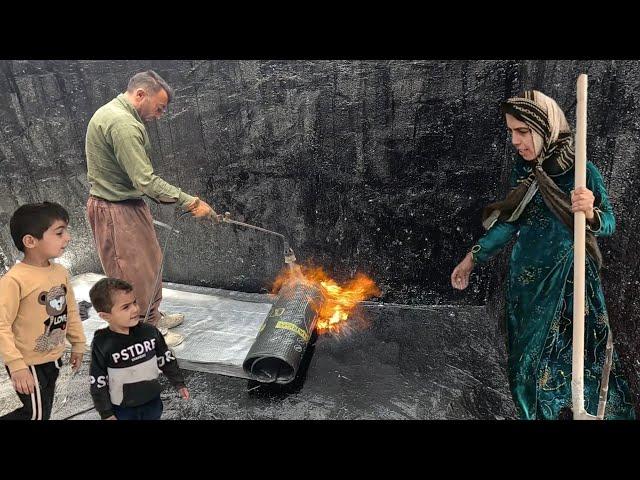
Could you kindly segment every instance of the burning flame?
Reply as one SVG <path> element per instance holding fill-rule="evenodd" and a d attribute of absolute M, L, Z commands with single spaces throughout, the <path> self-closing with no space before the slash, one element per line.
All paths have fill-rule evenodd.
<path fill-rule="evenodd" d="M 290 268 L 285 268 L 276 279 L 272 289 L 272 293 L 277 293 L 284 284 L 294 281 L 305 283 L 319 288 L 323 295 L 323 301 L 318 305 L 312 304 L 318 317 L 316 327 L 318 333 L 337 333 L 344 327 L 348 318 L 359 302 L 368 298 L 381 295 L 380 291 L 373 280 L 359 272 L 356 276 L 341 286 L 319 267 L 307 267 L 293 264 Z"/>

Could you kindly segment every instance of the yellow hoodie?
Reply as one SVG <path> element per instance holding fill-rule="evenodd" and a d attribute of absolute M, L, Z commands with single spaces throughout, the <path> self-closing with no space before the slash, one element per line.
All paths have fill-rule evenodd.
<path fill-rule="evenodd" d="M 65 337 L 69 339 L 73 352 L 84 352 L 86 339 L 67 270 L 60 264 L 51 263 L 48 267 L 37 267 L 23 263 L 19 263 L 11 268 L 0 280 L 0 356 L 11 372 L 36 365 L 53 361 L 61 357 L 65 347 Z"/>

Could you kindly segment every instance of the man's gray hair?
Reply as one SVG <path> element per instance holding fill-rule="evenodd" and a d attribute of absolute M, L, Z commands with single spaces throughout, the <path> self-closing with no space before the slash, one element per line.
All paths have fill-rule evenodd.
<path fill-rule="evenodd" d="M 127 92 L 132 93 L 138 88 L 142 88 L 148 93 L 154 95 L 162 89 L 166 91 L 168 98 L 168 103 L 171 102 L 173 95 L 173 91 L 163 78 L 158 75 L 154 70 L 147 70 L 136 74 L 131 77 L 128 84 Z"/>

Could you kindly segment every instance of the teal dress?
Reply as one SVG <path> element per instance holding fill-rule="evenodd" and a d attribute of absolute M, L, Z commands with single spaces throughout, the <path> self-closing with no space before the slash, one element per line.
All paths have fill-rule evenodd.
<path fill-rule="evenodd" d="M 538 190 L 517 220 L 511 223 L 497 221 L 471 250 L 476 263 L 488 262 L 513 236 L 518 236 L 511 254 L 507 291 L 507 324 L 508 374 L 511 390 L 519 417 L 523 419 L 557 419 L 561 409 L 571 406 L 573 255 L 573 234 L 548 208 Z M 588 254 L 585 277 L 586 294 L 585 315 L 584 399 L 586 411 L 594 416 L 597 412 L 601 375 L 604 363 L 609 321 L 597 266 Z M 622 376 L 617 355 L 614 351 L 609 381 L 608 399 L 605 414 L 605 419 L 635 419 L 635 414 L 628 386 Z M 587 186 L 595 195 L 594 210 L 599 222 L 594 225 L 592 231 L 595 236 L 611 236 L 615 229 L 615 220 L 602 178 L 596 167 L 589 162 L 587 166 Z M 574 186 L 574 168 L 552 180 L 568 195 Z M 519 157 L 511 175 L 511 186 L 516 185 L 516 179 L 528 176 L 532 167 Z"/>

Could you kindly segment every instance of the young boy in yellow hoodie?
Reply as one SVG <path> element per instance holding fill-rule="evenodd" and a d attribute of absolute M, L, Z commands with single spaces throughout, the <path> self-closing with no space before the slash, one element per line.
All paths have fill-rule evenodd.
<path fill-rule="evenodd" d="M 62 265 L 49 261 L 62 255 L 70 240 L 68 229 L 69 215 L 63 207 L 55 203 L 45 202 L 23 205 L 16 210 L 10 220 L 11 236 L 17 248 L 24 253 L 24 259 L 0 278 L 0 356 L 6 367 L 23 407 L 4 415 L 0 419 L 49 420 L 52 408 L 56 381 L 62 364 L 61 358 L 65 348 L 65 337 L 69 339 L 72 346 L 70 362 L 74 371 L 80 368 L 86 341 L 68 272 Z"/>

